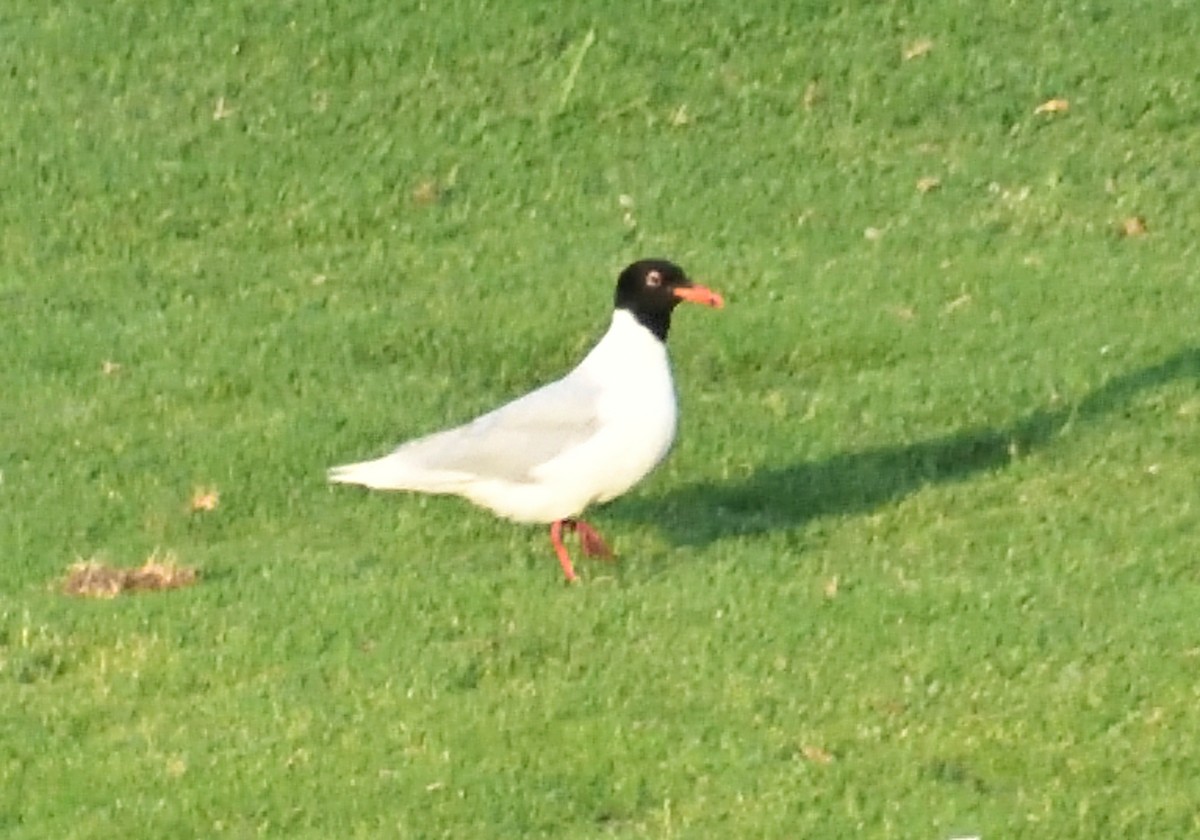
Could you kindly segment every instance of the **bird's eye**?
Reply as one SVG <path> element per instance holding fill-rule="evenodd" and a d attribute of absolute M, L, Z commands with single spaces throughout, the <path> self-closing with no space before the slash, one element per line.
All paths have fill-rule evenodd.
<path fill-rule="evenodd" d="M 656 270 L 651 270 L 646 277 L 646 285 L 649 287 L 659 287 L 662 282 L 662 276 L 660 272 Z"/>

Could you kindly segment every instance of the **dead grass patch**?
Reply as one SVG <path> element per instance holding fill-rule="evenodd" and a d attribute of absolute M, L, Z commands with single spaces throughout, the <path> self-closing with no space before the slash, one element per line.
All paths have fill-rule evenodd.
<path fill-rule="evenodd" d="M 79 597 L 112 598 L 127 592 L 171 590 L 193 585 L 198 581 L 198 574 L 195 569 L 178 564 L 177 559 L 172 552 L 162 553 L 154 552 L 141 567 L 129 568 L 114 567 L 95 559 L 76 562 L 71 566 L 63 583 L 63 590 L 66 594 Z"/>

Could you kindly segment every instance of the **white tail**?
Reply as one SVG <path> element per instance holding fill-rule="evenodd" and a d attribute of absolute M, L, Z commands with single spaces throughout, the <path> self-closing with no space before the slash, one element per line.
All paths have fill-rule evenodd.
<path fill-rule="evenodd" d="M 451 492 L 469 477 L 457 472 L 432 470 L 413 464 L 407 453 L 397 452 L 377 459 L 333 467 L 328 472 L 328 480 L 334 483 L 353 484 L 380 490 L 405 490 L 436 493 Z"/>

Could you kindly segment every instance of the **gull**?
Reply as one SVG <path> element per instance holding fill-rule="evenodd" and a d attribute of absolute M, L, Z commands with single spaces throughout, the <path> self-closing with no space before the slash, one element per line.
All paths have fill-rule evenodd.
<path fill-rule="evenodd" d="M 595 528 L 579 517 L 591 504 L 608 502 L 629 490 L 661 462 L 675 439 L 678 408 L 666 344 L 673 309 L 683 301 L 720 309 L 725 304 L 720 294 L 693 282 L 679 266 L 664 259 L 645 259 L 630 264 L 618 276 L 611 323 L 606 333 L 577 366 L 566 375 L 462 425 L 408 441 L 383 457 L 331 468 L 328 480 L 375 489 L 458 495 L 505 518 L 519 522 L 550 524 L 550 540 L 568 582 L 578 579 L 563 539 L 564 532 L 577 532 L 584 555 L 610 558 L 613 553 Z"/>

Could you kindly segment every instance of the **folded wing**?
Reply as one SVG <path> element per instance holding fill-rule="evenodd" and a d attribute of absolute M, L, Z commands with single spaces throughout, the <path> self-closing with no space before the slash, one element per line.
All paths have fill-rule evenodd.
<path fill-rule="evenodd" d="M 577 377 L 567 377 L 545 386 L 461 426 L 409 441 L 382 458 L 333 468 L 329 474 L 330 481 L 363 485 L 371 488 L 431 492 L 458 492 L 465 484 L 481 481 L 500 481 L 517 484 L 533 482 L 532 471 L 587 441 L 599 430 L 599 391 Z"/>

